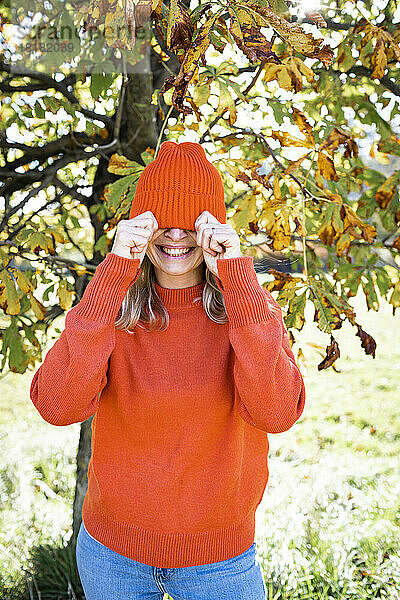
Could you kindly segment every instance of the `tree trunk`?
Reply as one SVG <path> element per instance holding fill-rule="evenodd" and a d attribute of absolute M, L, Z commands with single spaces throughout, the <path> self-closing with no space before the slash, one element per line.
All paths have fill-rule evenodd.
<path fill-rule="evenodd" d="M 140 155 L 148 146 L 155 148 L 159 134 L 161 122 L 157 113 L 157 106 L 151 103 L 155 81 L 159 88 L 168 74 L 159 63 L 155 55 L 151 56 L 152 52 L 150 44 L 147 53 L 143 60 L 138 63 L 128 77 L 121 122 L 120 135 L 122 154 L 130 159 L 140 161 Z M 93 416 L 82 423 L 76 461 L 77 466 L 76 475 L 76 484 L 73 508 L 73 518 L 71 543 L 75 543 L 82 520 L 82 505 L 87 489 L 87 473 L 91 452 L 91 425 Z M 97 203 L 106 184 L 116 179 L 107 169 L 108 160 L 102 157 L 99 162 L 93 187 L 93 194 L 87 206 Z M 92 223 L 95 229 L 95 242 L 104 233 L 102 224 L 95 217 Z M 98 264 L 104 257 L 99 253 L 95 253 L 92 261 Z"/>

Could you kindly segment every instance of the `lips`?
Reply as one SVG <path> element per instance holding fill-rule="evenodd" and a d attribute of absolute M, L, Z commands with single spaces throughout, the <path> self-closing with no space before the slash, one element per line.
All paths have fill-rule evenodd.
<path fill-rule="evenodd" d="M 182 259 L 187 256 L 191 254 L 195 247 L 169 246 L 160 246 L 156 246 L 160 252 L 165 256 L 169 258 L 176 259 Z"/>

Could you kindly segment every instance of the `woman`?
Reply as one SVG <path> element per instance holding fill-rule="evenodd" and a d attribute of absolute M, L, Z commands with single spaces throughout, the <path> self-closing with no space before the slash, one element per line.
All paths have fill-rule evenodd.
<path fill-rule="evenodd" d="M 268 291 L 259 285 L 251 257 L 241 256 L 239 237 L 227 222 L 222 179 L 199 143 L 166 141 L 161 146 L 157 158 L 145 167 L 138 181 L 129 219 L 118 223 L 113 248 L 97 268 L 79 303 L 66 314 L 65 329 L 32 379 L 31 399 L 44 420 L 58 426 L 84 421 L 92 415 L 92 453 L 88 470 L 88 485 L 77 543 L 77 564 L 87 600 L 162 599 L 165 591 L 175 600 L 262 600 L 266 595 L 261 569 L 256 561 L 255 514 L 268 481 L 268 433 L 286 432 L 301 416 L 305 399 L 304 384 L 291 349 L 279 306 Z"/>

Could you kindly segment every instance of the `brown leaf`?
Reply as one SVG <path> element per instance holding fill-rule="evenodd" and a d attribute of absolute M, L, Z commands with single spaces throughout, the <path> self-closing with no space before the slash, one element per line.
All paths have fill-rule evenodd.
<path fill-rule="evenodd" d="M 373 67 L 373 71 L 371 74 L 371 79 L 381 79 L 385 72 L 387 64 L 387 59 L 385 45 L 384 37 L 381 32 L 376 39 L 376 44 L 374 53 L 372 57 L 371 62 Z"/>
<path fill-rule="evenodd" d="M 322 176 L 327 180 L 338 181 L 339 178 L 334 167 L 334 163 L 332 159 L 322 152 L 318 152 L 317 158 L 317 162 L 318 168 Z"/>
<path fill-rule="evenodd" d="M 228 11 L 230 15 L 230 23 L 229 31 L 238 46 L 252 63 L 259 61 L 265 62 L 267 61 L 280 62 L 278 58 L 272 50 L 272 42 L 268 41 L 262 33 L 259 28 L 255 26 L 251 17 L 248 12 L 235 6 L 235 11 L 228 6 Z"/>
<path fill-rule="evenodd" d="M 189 49 L 194 31 L 194 26 L 190 19 L 188 11 L 177 1 L 175 12 L 171 21 L 170 30 L 170 40 L 168 45 L 168 35 L 167 38 L 167 44 L 174 53 L 181 49 L 185 50 L 185 51 Z"/>
<path fill-rule="evenodd" d="M 209 33 L 219 15 L 220 10 L 211 16 L 197 31 L 196 37 L 191 44 L 181 64 L 180 70 L 177 76 L 172 76 L 166 79 L 160 93 L 163 93 L 173 86 L 175 89 L 171 100 L 172 106 L 185 115 L 192 114 L 193 112 L 192 108 L 183 104 L 187 88 L 193 78 L 198 67 L 198 63 L 201 57 L 205 52 L 210 44 Z"/>
<path fill-rule="evenodd" d="M 280 142 L 282 146 L 310 147 L 313 148 L 315 144 L 311 145 L 307 139 L 303 140 L 296 138 L 292 136 L 288 133 L 283 131 L 272 131 L 270 137 L 274 138 Z"/>
<path fill-rule="evenodd" d="M 299 283 L 304 281 L 299 277 L 293 277 L 290 273 L 282 272 L 270 267 L 267 272 L 274 276 L 274 280 L 266 284 L 267 289 L 271 292 L 274 291 L 280 291 L 285 288 L 294 287 Z"/>
<path fill-rule="evenodd" d="M 135 3 L 134 15 L 136 30 L 138 30 L 143 27 L 144 24 L 150 21 L 151 18 L 152 4 L 151 0 L 138 0 L 136 4 Z"/>
<path fill-rule="evenodd" d="M 83 28 L 85 30 L 95 28 L 102 22 L 108 10 L 109 4 L 109 0 L 91 0 L 88 8 L 86 20 L 84 21 Z"/>
<path fill-rule="evenodd" d="M 311 125 L 307 120 L 304 114 L 296 107 L 292 107 L 292 112 L 294 121 L 300 130 L 308 141 L 311 147 L 315 146 L 315 141 L 313 133 L 313 129 Z"/>
<path fill-rule="evenodd" d="M 343 231 L 346 232 L 346 231 L 356 239 L 363 239 L 370 243 L 374 242 L 377 234 L 375 227 L 366 223 L 356 214 L 352 208 L 347 205 L 342 204 L 340 211 L 340 216 L 344 224 L 343 227 Z M 360 235 L 355 229 L 357 226 L 361 231 Z"/>
<path fill-rule="evenodd" d="M 326 139 L 319 147 L 319 151 L 323 150 L 329 154 L 333 157 L 334 152 L 341 144 L 345 146 L 344 156 L 349 159 L 351 156 L 358 157 L 358 147 L 355 141 L 346 133 L 339 128 L 335 127 Z"/>
<path fill-rule="evenodd" d="M 283 175 L 289 175 L 296 171 L 303 161 L 309 156 L 310 152 L 308 152 L 295 161 L 290 162 L 289 166 L 287 167 L 283 173 Z"/>
<path fill-rule="evenodd" d="M 395 195 L 398 184 L 399 175 L 398 171 L 385 180 L 383 184 L 376 190 L 375 197 L 376 201 L 380 208 L 384 209 L 388 207 Z"/>
<path fill-rule="evenodd" d="M 359 324 L 356 324 L 358 329 L 356 336 L 359 336 L 361 339 L 361 345 L 364 350 L 366 354 L 372 355 L 375 359 L 376 342 L 372 336 L 364 331 Z"/>
<path fill-rule="evenodd" d="M 302 27 L 297 23 L 291 23 L 282 17 L 277 15 L 268 7 L 255 4 L 251 1 L 243 2 L 243 6 L 247 7 L 256 12 L 256 15 L 260 15 L 262 19 L 258 18 L 258 25 L 265 27 L 267 22 L 276 32 L 279 36 L 296 50 L 305 56 L 312 58 L 317 58 L 323 62 L 325 66 L 329 66 L 332 62 L 333 58 L 333 50 L 329 46 L 324 44 L 324 40 L 320 38 L 316 39 L 311 33 L 306 33 Z"/>
<path fill-rule="evenodd" d="M 326 348 L 326 355 L 324 359 L 319 363 L 317 367 L 319 371 L 328 368 L 333 365 L 336 360 L 340 357 L 340 349 L 338 343 L 331 334 L 330 344 Z"/>

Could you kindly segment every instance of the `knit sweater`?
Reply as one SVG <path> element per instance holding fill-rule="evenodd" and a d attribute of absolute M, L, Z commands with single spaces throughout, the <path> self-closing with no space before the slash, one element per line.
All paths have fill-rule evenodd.
<path fill-rule="evenodd" d="M 88 532 L 101 543 L 119 554 L 156 567 L 174 568 L 198 565 L 229 559 L 245 551 L 253 543 L 255 534 L 255 511 L 262 499 L 268 479 L 268 434 L 287 431 L 301 417 L 305 400 L 304 382 L 291 350 L 280 307 L 269 292 L 258 283 L 251 256 L 217 260 L 218 285 L 222 292 L 229 322 L 221 324 L 211 321 L 203 308 L 201 297 L 205 282 L 182 289 L 170 289 L 154 285 L 170 316 L 169 329 L 150 332 L 136 326 L 132 332 L 115 329 L 115 321 L 124 296 L 140 275 L 139 259 L 124 258 L 110 252 L 98 266 L 79 303 L 67 311 L 64 329 L 33 377 L 30 390 L 31 400 L 43 419 L 52 425 L 63 426 L 84 421 L 92 415 L 91 457 L 88 469 L 88 485 L 81 516 Z"/>

